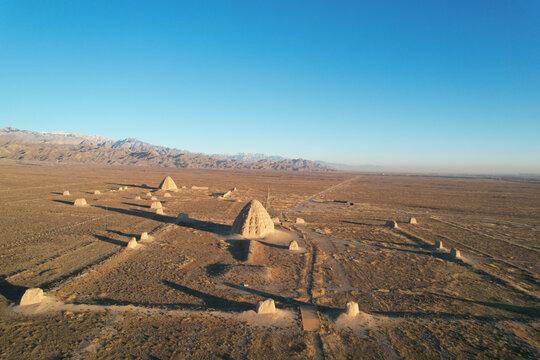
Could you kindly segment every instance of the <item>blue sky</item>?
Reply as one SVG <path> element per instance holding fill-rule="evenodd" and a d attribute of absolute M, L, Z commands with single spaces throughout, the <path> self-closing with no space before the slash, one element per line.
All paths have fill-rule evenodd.
<path fill-rule="evenodd" d="M 536 0 L 436 1 L 255 1 L 41 1 L 4 0 L 0 2 L 0 125 L 32 130 L 78 132 L 115 138 L 134 137 L 151 143 L 205 153 L 256 152 L 350 164 L 374 164 L 397 170 L 479 172 L 540 172 L 540 2 Z"/>

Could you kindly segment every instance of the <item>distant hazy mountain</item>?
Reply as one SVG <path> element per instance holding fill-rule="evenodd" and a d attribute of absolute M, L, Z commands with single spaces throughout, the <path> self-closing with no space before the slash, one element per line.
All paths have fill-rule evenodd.
<path fill-rule="evenodd" d="M 261 154 L 211 155 L 196 153 L 191 153 L 185 150 L 153 145 L 136 139 L 130 138 L 115 140 L 95 135 L 83 135 L 74 133 L 54 132 L 38 132 L 5 127 L 0 129 L 0 159 L 8 159 L 20 161 L 37 161 L 53 163 L 73 163 L 137 165 L 189 168 L 216 168 L 309 171 L 332 171 L 332 168 L 313 161 L 301 159 L 289 159 Z"/>
<path fill-rule="evenodd" d="M 350 171 L 374 172 L 380 172 L 385 171 L 384 167 L 375 165 L 351 165 L 332 163 L 327 162 L 320 160 L 315 160 L 316 162 L 331 168 L 333 168 L 337 170 Z"/>
<path fill-rule="evenodd" d="M 236 154 L 215 154 L 215 156 L 222 156 L 226 158 L 231 160 L 248 161 L 257 161 L 264 160 L 268 159 L 276 161 L 282 161 L 287 160 L 287 158 L 280 156 L 274 155 L 270 155 L 258 153 L 253 154 L 251 153 L 240 153 Z"/>

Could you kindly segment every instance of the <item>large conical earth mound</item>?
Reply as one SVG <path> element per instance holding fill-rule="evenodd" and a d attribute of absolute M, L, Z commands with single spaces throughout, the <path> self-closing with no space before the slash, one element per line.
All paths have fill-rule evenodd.
<path fill-rule="evenodd" d="M 240 212 L 233 224 L 232 229 L 232 233 L 239 234 L 247 238 L 261 238 L 273 232 L 274 230 L 274 224 L 270 216 L 261 203 L 257 200 L 251 200 Z"/>
<path fill-rule="evenodd" d="M 166 176 L 162 181 L 159 186 L 160 189 L 163 190 L 167 191 L 170 190 L 176 190 L 177 188 L 176 184 L 170 176 Z"/>

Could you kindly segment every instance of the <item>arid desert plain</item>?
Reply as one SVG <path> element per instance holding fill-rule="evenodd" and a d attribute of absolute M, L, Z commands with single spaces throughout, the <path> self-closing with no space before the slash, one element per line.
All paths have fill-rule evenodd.
<path fill-rule="evenodd" d="M 0 359 L 171 359 L 357 359 L 453 359 L 532 359 L 540 357 L 540 283 L 540 184 L 496 179 L 356 174 L 171 169 L 144 167 L 37 166 L 2 163 L 0 167 Z M 244 206 L 251 200 L 259 200 L 273 219 L 275 230 L 263 238 L 250 240 L 231 233 L 231 226 Z M 27 305 L 18 305 L 28 288 L 41 288 L 45 295 Z M 158 190 L 159 183 L 169 175 L 179 189 L 172 191 Z M 277 310 L 257 313 L 257 303 L 271 298 Z M 74 207 L 75 200 L 85 198 L 87 205 Z M 159 200 L 162 210 L 150 207 Z M 299 249 L 288 248 L 293 240 Z"/>

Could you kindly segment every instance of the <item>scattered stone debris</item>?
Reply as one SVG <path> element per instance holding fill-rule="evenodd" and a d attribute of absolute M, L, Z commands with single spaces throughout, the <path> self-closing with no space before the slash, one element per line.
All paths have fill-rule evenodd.
<path fill-rule="evenodd" d="M 266 236 L 274 231 L 274 224 L 268 213 L 262 204 L 257 200 L 252 200 L 245 205 L 236 218 L 232 226 L 232 233 L 239 234 L 247 238 L 260 238 Z"/>
<path fill-rule="evenodd" d="M 409 224 L 417 224 L 417 222 L 416 218 L 412 217 L 410 217 L 409 222 Z"/>
<path fill-rule="evenodd" d="M 358 303 L 352 301 L 348 301 L 346 305 L 346 315 L 349 316 L 353 317 L 358 315 L 360 311 L 359 312 L 359 308 Z"/>
<path fill-rule="evenodd" d="M 142 232 L 140 238 L 140 240 L 144 240 L 148 239 L 148 232 Z"/>
<path fill-rule="evenodd" d="M 134 249 L 138 247 L 138 244 L 135 237 L 132 237 L 128 243 L 127 246 L 128 249 Z"/>
<path fill-rule="evenodd" d="M 65 196 L 69 196 L 70 194 L 71 193 L 67 190 L 62 192 L 64 193 L 61 195 Z"/>
<path fill-rule="evenodd" d="M 86 206 L 87 204 L 86 200 L 83 198 L 79 198 L 74 201 L 74 206 Z"/>
<path fill-rule="evenodd" d="M 159 186 L 160 189 L 163 190 L 167 191 L 171 190 L 176 190 L 177 188 L 176 184 L 170 176 L 166 176 L 162 181 Z"/>
<path fill-rule="evenodd" d="M 460 251 L 460 250 L 453 248 L 452 247 L 450 254 L 453 259 L 461 259 L 462 257 Z"/>
<path fill-rule="evenodd" d="M 296 224 L 304 224 L 305 222 L 306 221 L 302 218 L 296 218 Z"/>
<path fill-rule="evenodd" d="M 20 305 L 23 306 L 41 303 L 44 297 L 44 293 L 42 289 L 38 288 L 30 288 L 25 291 L 20 301 Z"/>
<path fill-rule="evenodd" d="M 266 299 L 266 300 L 258 302 L 256 308 L 256 313 L 259 314 L 269 314 L 276 313 L 275 303 L 273 299 Z"/>
<path fill-rule="evenodd" d="M 389 220 L 388 222 L 387 220 L 386 226 L 391 228 L 395 229 L 399 228 L 397 222 L 394 220 Z"/>
<path fill-rule="evenodd" d="M 289 250 L 295 251 L 299 250 L 299 248 L 298 243 L 294 240 L 292 240 L 289 244 Z"/>
<path fill-rule="evenodd" d="M 162 205 L 160 201 L 156 201 L 152 202 L 152 203 L 150 208 L 153 209 L 158 209 L 162 208 Z"/>

